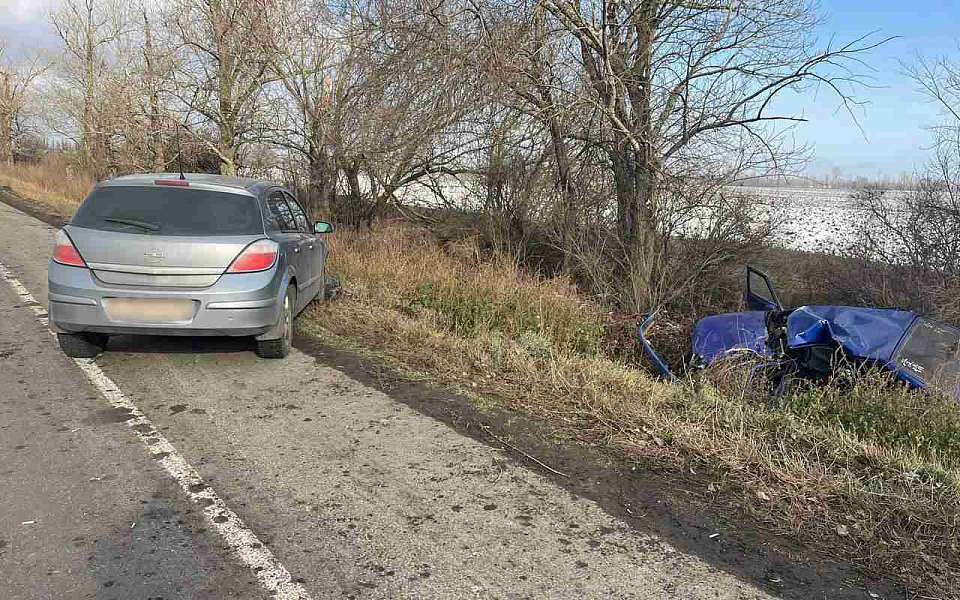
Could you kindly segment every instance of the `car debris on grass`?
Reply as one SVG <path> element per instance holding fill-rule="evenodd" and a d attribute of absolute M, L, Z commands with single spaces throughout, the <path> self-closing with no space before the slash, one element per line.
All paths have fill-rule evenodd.
<path fill-rule="evenodd" d="M 770 374 L 773 397 L 782 397 L 801 381 L 826 382 L 842 368 L 880 368 L 912 388 L 944 394 L 960 401 L 960 329 L 929 319 L 911 311 L 894 308 L 855 307 L 832 305 L 808 305 L 791 308 L 784 308 L 769 276 L 751 267 L 747 267 L 745 301 L 750 310 L 704 317 L 695 324 L 691 338 L 690 352 L 684 366 L 685 371 L 704 369 L 733 356 L 749 355 L 760 360 L 755 369 Z M 646 355 L 660 374 L 669 379 L 676 379 L 677 375 L 658 354 L 645 336 L 657 315 L 653 312 L 638 326 L 637 335 Z"/>

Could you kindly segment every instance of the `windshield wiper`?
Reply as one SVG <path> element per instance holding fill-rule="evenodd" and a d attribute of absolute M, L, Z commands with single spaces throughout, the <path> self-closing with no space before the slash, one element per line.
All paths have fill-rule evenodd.
<path fill-rule="evenodd" d="M 132 219 L 105 217 L 101 220 L 108 222 L 134 226 L 150 231 L 159 231 L 161 226 L 151 223 Z"/>

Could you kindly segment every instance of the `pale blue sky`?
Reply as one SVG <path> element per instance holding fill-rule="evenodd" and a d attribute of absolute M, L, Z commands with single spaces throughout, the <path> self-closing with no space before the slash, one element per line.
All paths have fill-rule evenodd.
<path fill-rule="evenodd" d="M 797 128 L 796 139 L 814 145 L 816 158 L 809 169 L 817 173 L 825 173 L 835 166 L 848 175 L 893 175 L 922 166 L 929 154 L 930 137 L 925 128 L 938 122 L 940 110 L 916 90 L 916 85 L 903 74 L 900 61 L 913 61 L 918 52 L 931 59 L 948 54 L 960 61 L 960 2 L 948 0 L 918 0 L 911 2 L 888 0 L 820 0 L 824 20 L 820 30 L 821 40 L 828 41 L 832 35 L 841 44 L 875 30 L 878 39 L 889 36 L 900 36 L 868 54 L 865 59 L 874 70 L 869 74 L 875 87 L 858 91 L 858 97 L 869 103 L 855 111 L 862 130 L 839 106 L 835 96 L 822 92 L 817 95 L 785 99 L 783 103 L 810 120 Z"/>
<path fill-rule="evenodd" d="M 824 92 L 797 97 L 785 97 L 780 102 L 780 108 L 805 116 L 809 121 L 798 126 L 794 132 L 797 141 L 813 146 L 815 158 L 808 169 L 815 174 L 827 174 L 834 166 L 847 176 L 896 175 L 922 166 L 927 157 L 930 138 L 925 128 L 939 120 L 939 110 L 917 92 L 914 84 L 901 73 L 900 60 L 912 60 L 917 53 L 933 58 L 947 54 L 960 59 L 960 1 L 954 0 L 820 0 L 823 20 L 819 33 L 824 43 L 833 37 L 839 44 L 876 30 L 876 37 L 900 36 L 864 57 L 874 70 L 869 74 L 875 87 L 859 90 L 859 98 L 869 103 L 857 109 L 861 131 L 847 113 L 840 109 L 836 97 Z M 16 47 L 55 46 L 55 39 L 46 14 L 59 0 L 0 0 L 0 36 Z"/>

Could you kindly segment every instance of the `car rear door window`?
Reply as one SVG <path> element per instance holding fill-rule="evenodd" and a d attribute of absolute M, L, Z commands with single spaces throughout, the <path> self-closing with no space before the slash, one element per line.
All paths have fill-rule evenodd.
<path fill-rule="evenodd" d="M 278 228 L 282 231 L 297 231 L 297 225 L 290 207 L 286 200 L 285 195 L 279 191 L 270 192 L 268 199 L 268 208 L 276 220 Z"/>
<path fill-rule="evenodd" d="M 309 221 L 306 216 L 305 213 L 296 200 L 291 196 L 287 194 L 288 203 L 293 214 L 298 230 L 305 233 L 310 233 L 310 228 Z"/>
<path fill-rule="evenodd" d="M 211 191 L 193 188 L 137 186 L 108 186 L 95 189 L 83 203 L 71 221 L 72 225 L 90 229 L 167 236 L 249 235 L 264 233 L 263 219 L 255 198 L 247 194 Z"/>

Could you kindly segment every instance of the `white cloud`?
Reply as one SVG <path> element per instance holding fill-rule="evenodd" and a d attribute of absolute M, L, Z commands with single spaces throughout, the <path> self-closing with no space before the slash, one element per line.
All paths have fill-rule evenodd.
<path fill-rule="evenodd" d="M 49 19 L 50 11 L 60 6 L 63 0 L 0 0 L 0 46 L 6 47 L 8 55 L 15 57 L 22 53 L 28 53 L 45 48 L 53 48 L 56 44 L 56 37 Z"/>
<path fill-rule="evenodd" d="M 0 0 L 0 2 L 3 6 L 0 10 L 0 21 L 11 23 L 24 24 L 34 23 L 38 21 L 45 21 L 52 7 L 59 3 L 57 0 Z"/>

